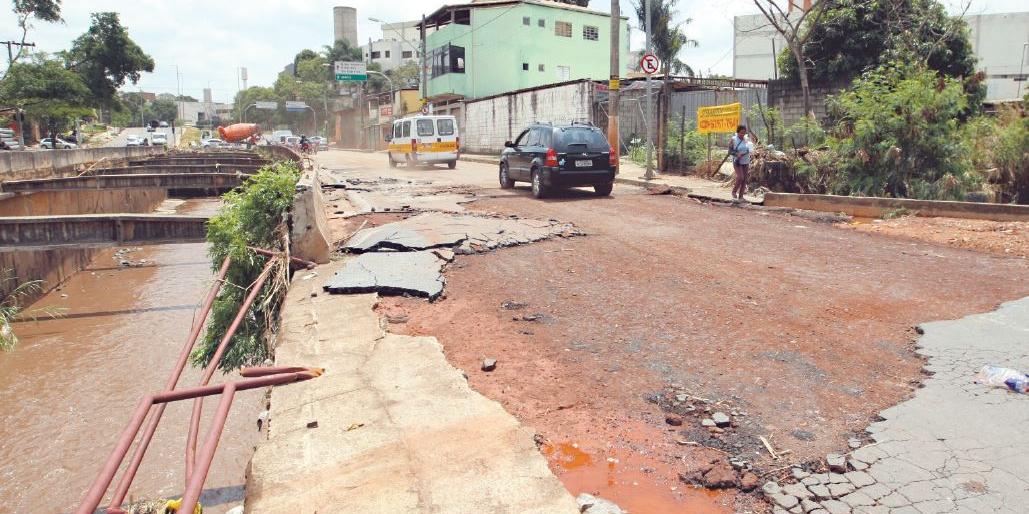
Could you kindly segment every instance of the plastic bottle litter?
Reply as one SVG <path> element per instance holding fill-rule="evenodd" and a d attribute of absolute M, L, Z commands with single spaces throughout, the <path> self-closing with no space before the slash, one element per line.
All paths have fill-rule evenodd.
<path fill-rule="evenodd" d="M 975 382 L 996 387 L 1003 387 L 1015 392 L 1024 394 L 1029 393 L 1029 375 L 1016 370 L 994 366 L 986 365 L 977 374 Z"/>

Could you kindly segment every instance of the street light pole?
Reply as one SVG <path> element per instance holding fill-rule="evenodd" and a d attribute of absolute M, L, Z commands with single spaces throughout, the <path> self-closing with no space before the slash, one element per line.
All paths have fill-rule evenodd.
<path fill-rule="evenodd" d="M 1020 55 L 1019 82 L 1018 92 L 1016 96 L 1017 98 L 1021 98 L 1022 94 L 1022 87 L 1027 78 L 1023 74 L 1023 68 L 1025 61 L 1026 50 L 1029 49 L 1029 42 L 1023 43 L 1023 50 Z"/>

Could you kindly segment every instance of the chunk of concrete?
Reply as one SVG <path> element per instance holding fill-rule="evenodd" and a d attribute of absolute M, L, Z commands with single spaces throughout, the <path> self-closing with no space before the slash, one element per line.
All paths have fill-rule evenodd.
<path fill-rule="evenodd" d="M 607 500 L 583 493 L 576 498 L 581 513 L 588 514 L 622 514 L 625 512 L 614 503 Z"/>
<path fill-rule="evenodd" d="M 831 472 L 839 473 L 841 474 L 847 472 L 846 460 L 842 455 L 836 454 L 828 454 L 826 457 L 826 461 L 829 468 Z"/>
<path fill-rule="evenodd" d="M 443 290 L 445 282 L 441 272 L 444 262 L 431 252 L 384 252 L 362 254 L 351 260 L 325 284 L 324 289 L 334 294 L 378 293 L 384 295 L 407 295 L 423 297 L 433 300 L 439 297 Z"/>

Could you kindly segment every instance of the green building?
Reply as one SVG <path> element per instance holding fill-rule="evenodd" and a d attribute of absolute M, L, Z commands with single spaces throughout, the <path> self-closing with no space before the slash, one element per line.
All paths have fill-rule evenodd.
<path fill-rule="evenodd" d="M 579 79 L 607 80 L 610 75 L 610 16 L 606 13 L 594 11 L 576 5 L 549 0 L 485 0 L 459 5 L 445 6 L 425 18 L 426 66 L 428 70 L 427 97 L 434 102 L 480 98 L 511 91 Z M 628 70 L 629 43 L 628 19 L 622 16 L 620 47 L 620 77 Z"/>

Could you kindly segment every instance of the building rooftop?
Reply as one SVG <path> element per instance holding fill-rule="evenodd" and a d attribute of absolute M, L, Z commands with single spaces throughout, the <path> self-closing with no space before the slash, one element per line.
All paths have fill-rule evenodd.
<path fill-rule="evenodd" d="M 450 24 L 449 13 L 456 9 L 490 8 L 504 6 L 512 6 L 520 4 L 530 4 L 571 11 L 608 17 L 609 13 L 590 9 L 573 4 L 564 3 L 554 0 L 473 0 L 468 3 L 449 5 L 444 5 L 425 18 L 426 26 L 434 26 Z M 627 16 L 620 17 L 627 20 Z M 420 21 L 417 26 L 421 28 Z"/>

